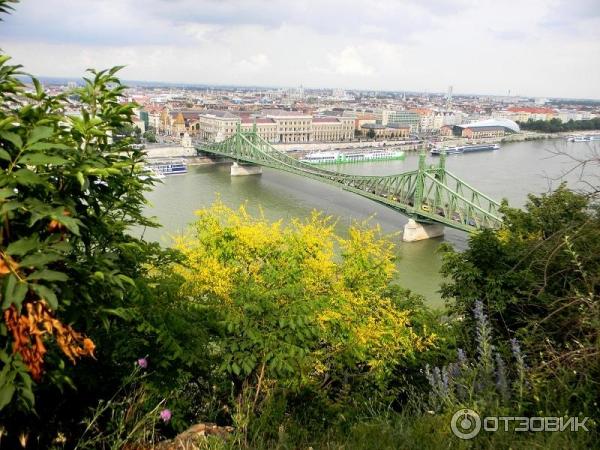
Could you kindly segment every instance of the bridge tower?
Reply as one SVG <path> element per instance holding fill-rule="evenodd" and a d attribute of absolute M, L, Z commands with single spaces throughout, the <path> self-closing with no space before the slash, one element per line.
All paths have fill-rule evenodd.
<path fill-rule="evenodd" d="M 413 242 L 443 236 L 444 234 L 444 226 L 440 224 L 427 222 L 417 221 L 418 215 L 416 212 L 422 210 L 428 211 L 431 207 L 423 203 L 423 197 L 425 186 L 425 180 L 427 168 L 426 163 L 426 153 L 422 150 L 419 155 L 419 161 L 414 194 L 413 207 L 413 212 L 409 217 L 408 223 L 404 227 L 402 238 L 404 242 Z M 438 170 L 438 174 L 443 176 L 445 169 L 445 152 L 440 159 L 440 164 Z"/>
<path fill-rule="evenodd" d="M 230 175 L 235 176 L 262 175 L 262 166 L 250 163 L 243 163 L 239 160 L 234 160 L 230 169 Z M 242 143 L 239 138 L 241 134 L 241 124 L 238 122 L 236 126 L 236 136 L 238 136 L 236 143 L 236 149 L 240 154 L 241 152 Z M 258 135 L 257 126 L 256 121 L 254 121 L 252 131 L 250 135 L 250 139 L 252 144 L 256 144 Z"/>

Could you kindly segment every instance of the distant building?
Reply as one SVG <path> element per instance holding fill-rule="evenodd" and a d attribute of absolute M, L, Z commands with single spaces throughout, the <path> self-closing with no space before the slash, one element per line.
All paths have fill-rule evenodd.
<path fill-rule="evenodd" d="M 235 133 L 237 125 L 240 124 L 242 130 L 251 130 L 256 123 L 258 134 L 266 140 L 273 143 L 296 143 L 350 141 L 354 135 L 354 119 L 350 117 L 317 117 L 297 111 L 271 109 L 264 110 L 252 117 L 248 114 L 243 115 L 234 114 L 228 111 L 219 111 L 211 110 L 200 113 L 198 121 L 199 127 L 198 135 L 201 139 L 213 142 L 221 141 L 230 137 Z"/>
<path fill-rule="evenodd" d="M 279 138 L 277 142 L 284 143 L 306 143 L 311 141 L 311 131 L 312 116 L 298 111 L 293 111 L 273 109 L 274 110 L 265 110 L 260 114 L 264 117 L 272 119 L 276 124 L 276 131 Z"/>
<path fill-rule="evenodd" d="M 549 120 L 555 117 L 556 111 L 550 108 L 542 107 L 510 107 L 506 109 L 507 114 L 507 118 L 516 121 L 525 122 L 531 119 L 534 120 Z"/>
<path fill-rule="evenodd" d="M 354 134 L 354 120 L 350 117 L 316 117 L 312 119 L 312 141 L 319 142 L 332 142 L 352 140 Z"/>
<path fill-rule="evenodd" d="M 418 132 L 420 129 L 420 115 L 413 111 L 407 111 L 404 110 L 400 111 L 393 111 L 387 114 L 387 122 L 383 125 L 391 125 L 406 126 L 410 127 L 410 132 Z"/>
<path fill-rule="evenodd" d="M 462 129 L 461 136 L 470 139 L 476 139 L 494 137 L 499 137 L 504 136 L 506 131 L 504 127 L 498 126 L 470 126 Z"/>
<path fill-rule="evenodd" d="M 271 143 L 275 143 L 279 141 L 279 136 L 277 132 L 277 124 L 273 119 L 269 118 L 254 118 L 247 116 L 241 118 L 241 129 L 244 131 L 251 131 L 256 123 L 257 133 L 264 139 Z"/>
<path fill-rule="evenodd" d="M 475 139 L 495 137 L 499 137 L 503 136 L 507 133 L 515 132 L 519 132 L 520 130 L 519 126 L 514 122 L 507 119 L 489 119 L 460 125 L 445 125 L 440 130 L 440 134 L 444 136 L 453 136 L 464 137 L 470 139 Z"/>
<path fill-rule="evenodd" d="M 219 142 L 226 139 L 234 134 L 237 126 L 241 121 L 240 117 L 228 111 L 214 110 L 208 110 L 198 114 L 198 137 L 206 141 L 213 142 Z"/>
<path fill-rule="evenodd" d="M 385 125 L 373 123 L 364 123 L 361 128 L 361 132 L 363 136 L 369 136 L 369 132 L 373 129 L 372 133 L 375 138 L 379 139 L 402 138 L 406 138 L 410 136 L 411 130 L 410 126 L 406 125 Z"/>

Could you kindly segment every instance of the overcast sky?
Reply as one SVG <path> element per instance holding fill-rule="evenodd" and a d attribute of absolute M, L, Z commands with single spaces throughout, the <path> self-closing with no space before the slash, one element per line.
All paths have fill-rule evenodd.
<path fill-rule="evenodd" d="M 561 97 L 600 98 L 600 0 L 210 0 L 22 0 L 13 14 L 0 23 L 0 46 L 29 72 L 39 76 L 81 76 L 87 67 L 103 68 L 119 64 L 127 65 L 121 76 L 126 79 L 217 84 L 358 88 L 378 90 L 443 91 L 453 84 L 455 93 L 512 94 Z"/>

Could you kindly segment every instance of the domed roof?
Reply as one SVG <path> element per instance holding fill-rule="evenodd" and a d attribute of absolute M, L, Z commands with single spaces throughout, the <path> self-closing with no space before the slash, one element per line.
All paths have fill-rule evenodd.
<path fill-rule="evenodd" d="M 493 126 L 497 126 L 506 128 L 514 132 L 519 132 L 520 128 L 517 123 L 511 120 L 503 118 L 494 118 L 478 121 L 463 125 L 460 125 L 461 128 L 474 127 Z"/>

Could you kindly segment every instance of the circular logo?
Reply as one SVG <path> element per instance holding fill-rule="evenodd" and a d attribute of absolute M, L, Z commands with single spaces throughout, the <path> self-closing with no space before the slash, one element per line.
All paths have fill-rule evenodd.
<path fill-rule="evenodd" d="M 461 439 L 467 440 L 475 437 L 480 432 L 481 426 L 481 420 L 479 414 L 470 409 L 463 409 L 456 412 L 451 419 L 451 428 L 454 435 Z"/>

